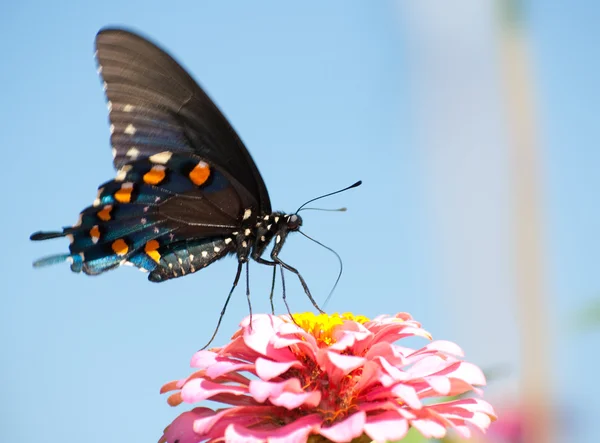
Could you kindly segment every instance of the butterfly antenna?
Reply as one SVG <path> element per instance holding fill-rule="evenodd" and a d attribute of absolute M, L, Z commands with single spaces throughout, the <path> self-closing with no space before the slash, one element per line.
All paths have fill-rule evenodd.
<path fill-rule="evenodd" d="M 333 286 L 323 304 L 323 308 L 326 306 L 337 286 L 342 275 L 343 271 L 343 264 L 342 260 L 340 256 L 336 251 L 317 240 L 309 236 L 303 232 L 299 230 L 300 233 L 307 238 L 312 241 L 323 247 L 333 253 L 337 257 L 340 267 L 338 275 L 334 285 Z"/>
<path fill-rule="evenodd" d="M 304 210 L 311 210 L 327 212 L 346 212 L 348 208 L 344 207 L 334 209 L 330 208 L 323 208 L 309 207 L 305 207 L 301 209 Z"/>
<path fill-rule="evenodd" d="M 330 196 L 337 194 L 356 187 L 360 186 L 362 183 L 361 179 L 355 183 L 347 187 L 340 190 L 323 195 L 320 196 L 312 199 L 306 202 L 298 208 L 299 209 L 295 212 L 296 214 L 299 212 L 308 204 L 317 200 Z"/>

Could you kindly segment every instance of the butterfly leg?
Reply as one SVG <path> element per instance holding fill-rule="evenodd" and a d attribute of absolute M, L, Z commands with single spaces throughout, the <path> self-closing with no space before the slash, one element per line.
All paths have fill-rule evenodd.
<path fill-rule="evenodd" d="M 274 267 L 273 268 L 272 284 L 271 286 L 270 297 L 269 297 L 272 313 L 273 314 L 275 313 L 273 300 L 274 298 L 274 291 L 276 279 L 277 263 L 272 261 L 266 260 L 261 257 L 255 253 L 251 256 L 256 262 L 261 264 Z M 285 291 L 284 293 L 284 300 L 285 298 Z"/>
<path fill-rule="evenodd" d="M 242 261 L 239 261 L 237 270 L 235 278 L 230 291 L 227 297 L 223 307 L 220 314 L 218 322 L 214 331 L 210 339 L 200 350 L 206 349 L 212 342 L 214 340 L 219 329 L 227 307 L 233 293 L 239 281 L 241 274 L 243 263 Z M 249 290 L 248 292 L 248 298 L 249 296 Z"/>
<path fill-rule="evenodd" d="M 252 256 L 253 259 L 262 264 L 273 266 L 279 265 L 289 271 L 297 275 L 307 296 L 313 305 L 320 313 L 325 313 L 318 305 L 312 296 L 306 282 L 297 269 L 289 265 L 281 260 L 278 255 L 283 245 L 288 233 L 287 229 L 282 229 L 277 232 L 275 244 L 271 252 L 271 257 L 272 261 L 265 260 L 260 257 L 259 253 L 255 250 Z M 282 279 L 284 300 L 287 308 L 287 304 L 285 294 L 285 283 Z M 282 272 L 282 278 L 283 280 L 283 270 Z"/>
<path fill-rule="evenodd" d="M 279 259 L 277 255 L 272 253 L 271 256 L 273 260 L 283 268 L 297 275 L 306 294 L 313 305 L 320 313 L 325 313 L 318 305 L 312 296 L 309 289 L 307 284 L 297 269 L 291 266 Z"/>
<path fill-rule="evenodd" d="M 271 289 L 269 298 L 272 312 L 272 314 L 275 314 L 274 303 L 274 292 L 276 280 L 276 275 L 278 264 L 277 262 L 266 260 L 259 256 L 253 256 L 254 260 L 261 264 L 273 267 L 273 272 Z M 283 268 L 280 267 L 281 272 L 282 284 L 282 290 L 283 294 L 282 296 L 283 300 L 289 314 L 290 310 L 287 302 L 284 276 L 283 272 Z"/>
<path fill-rule="evenodd" d="M 285 284 L 284 273 L 284 269 L 280 266 L 279 268 L 281 272 L 282 284 L 282 289 L 283 295 L 282 297 L 288 313 L 294 322 L 295 324 L 296 322 L 290 310 L 289 306 L 287 302 Z M 276 269 L 276 268 L 277 267 L 273 268 Z"/>
<path fill-rule="evenodd" d="M 273 299 L 274 301 L 274 290 L 275 286 L 276 278 L 277 267 L 275 265 L 273 268 L 272 284 L 271 287 L 270 296 L 269 298 L 272 312 L 273 316 L 275 313 Z"/>
<path fill-rule="evenodd" d="M 252 308 L 250 296 L 249 274 L 249 261 L 246 261 L 246 293 L 249 310 L 250 322 L 250 329 L 252 329 Z"/>

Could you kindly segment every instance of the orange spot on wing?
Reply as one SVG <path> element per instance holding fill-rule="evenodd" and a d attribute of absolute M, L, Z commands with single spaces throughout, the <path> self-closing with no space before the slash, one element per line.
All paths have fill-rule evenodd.
<path fill-rule="evenodd" d="M 100 219 L 104 221 L 108 221 L 112 218 L 110 214 L 112 210 L 112 205 L 106 205 L 102 210 L 97 213 L 97 215 Z"/>
<path fill-rule="evenodd" d="M 151 185 L 156 185 L 162 182 L 166 176 L 165 169 L 164 165 L 156 165 L 151 168 L 149 172 L 146 173 L 143 177 L 144 182 Z"/>
<path fill-rule="evenodd" d="M 158 264 L 161 257 L 161 256 L 159 252 L 157 250 L 160 246 L 158 241 L 153 239 L 146 243 L 145 247 L 145 251 L 147 255 L 151 258 Z"/>
<path fill-rule="evenodd" d="M 120 202 L 123 203 L 129 203 L 131 200 L 131 196 L 133 189 L 133 183 L 124 183 L 121 187 L 114 195 L 115 199 Z"/>
<path fill-rule="evenodd" d="M 89 232 L 91 237 L 94 242 L 94 243 L 98 241 L 100 237 L 100 233 L 99 228 L 97 225 L 93 227 L 92 228 Z"/>
<path fill-rule="evenodd" d="M 113 251 L 118 255 L 122 256 L 128 253 L 129 248 L 126 242 L 122 239 L 117 239 L 119 240 L 114 241 L 111 246 Z"/>
<path fill-rule="evenodd" d="M 206 182 L 210 175 L 210 169 L 208 164 L 202 161 L 200 161 L 189 174 L 189 178 L 195 185 L 200 186 Z"/>

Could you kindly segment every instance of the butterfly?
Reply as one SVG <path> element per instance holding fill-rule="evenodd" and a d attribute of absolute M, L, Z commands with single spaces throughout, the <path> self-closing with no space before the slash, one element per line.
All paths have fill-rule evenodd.
<path fill-rule="evenodd" d="M 96 36 L 96 57 L 109 112 L 113 164 L 117 172 L 115 178 L 101 185 L 94 203 L 82 211 L 76 224 L 58 231 L 33 233 L 30 238 L 35 241 L 66 237 L 70 240 L 69 252 L 39 259 L 33 265 L 37 267 L 68 261 L 73 272 L 96 275 L 128 263 L 147 273 L 149 281 L 160 282 L 194 273 L 228 255 L 237 256 L 238 266 L 231 293 L 237 284 L 244 264 L 251 259 L 274 268 L 273 279 L 277 265 L 296 274 L 313 305 L 320 310 L 300 273 L 278 257 L 289 233 L 299 231 L 303 221 L 297 212 L 289 214 L 272 210 L 268 191 L 257 167 L 242 141 L 217 107 L 190 75 L 165 51 L 141 36 L 123 29 L 103 29 Z M 261 257 L 271 242 L 270 260 Z"/>

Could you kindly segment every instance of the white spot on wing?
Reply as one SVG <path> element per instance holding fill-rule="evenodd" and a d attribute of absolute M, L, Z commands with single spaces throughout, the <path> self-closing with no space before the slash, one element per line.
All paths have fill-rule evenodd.
<path fill-rule="evenodd" d="M 140 152 L 136 147 L 132 147 L 127 151 L 126 155 L 131 158 L 135 160 L 138 156 Z"/>
<path fill-rule="evenodd" d="M 162 164 L 166 164 L 172 156 L 172 152 L 168 151 L 164 151 L 153 155 L 149 157 L 149 160 L 153 163 Z"/>
<path fill-rule="evenodd" d="M 251 230 L 249 229 L 245 229 L 244 234 L 245 236 L 249 236 L 251 234 Z"/>
<path fill-rule="evenodd" d="M 262 242 L 265 242 L 266 240 L 265 236 L 261 236 L 261 238 L 260 238 Z"/>
<path fill-rule="evenodd" d="M 214 249 L 213 249 L 215 253 L 218 253 L 220 250 L 220 248 L 215 246 Z"/>
<path fill-rule="evenodd" d="M 115 130 L 115 128 L 114 124 L 111 124 L 109 128 L 110 134 L 113 134 Z"/>
<path fill-rule="evenodd" d="M 134 135 L 136 132 L 136 128 L 131 124 L 130 124 L 125 128 L 124 133 L 131 135 Z"/>
<path fill-rule="evenodd" d="M 107 101 L 107 107 L 109 114 L 112 110 L 112 103 L 109 99 L 109 101 Z"/>
<path fill-rule="evenodd" d="M 117 154 L 117 149 L 113 147 L 112 149 L 112 153 L 113 159 L 116 158 Z"/>
<path fill-rule="evenodd" d="M 130 104 L 126 104 L 123 108 L 124 113 L 125 112 L 129 112 L 133 111 L 134 107 L 134 106 Z"/>
<path fill-rule="evenodd" d="M 243 216 L 243 220 L 245 220 L 249 218 L 250 217 L 252 212 L 251 209 L 246 209 Z"/>
<path fill-rule="evenodd" d="M 225 244 L 228 244 L 232 242 L 232 239 L 230 238 L 226 238 L 225 240 Z"/>
<path fill-rule="evenodd" d="M 247 243 L 248 242 L 244 241 L 243 240 L 242 245 L 245 249 L 247 247 Z"/>
<path fill-rule="evenodd" d="M 279 242 L 280 244 L 281 238 L 281 236 L 279 235 L 277 235 L 276 240 L 277 245 Z"/>
<path fill-rule="evenodd" d="M 203 258 L 206 258 L 208 256 L 208 252 L 206 251 L 202 251 L 201 254 Z"/>
<path fill-rule="evenodd" d="M 123 167 L 119 169 L 116 175 L 115 180 L 118 181 L 123 181 L 126 177 L 127 173 L 132 169 L 132 165 L 124 165 Z"/>
<path fill-rule="evenodd" d="M 99 188 L 97 193 L 97 197 L 94 201 L 92 205 L 95 207 L 99 206 L 101 202 L 100 201 L 100 197 L 104 189 L 102 186 L 101 188 Z"/>
<path fill-rule="evenodd" d="M 275 223 L 278 223 L 279 219 L 279 218 L 277 215 L 274 219 Z"/>

